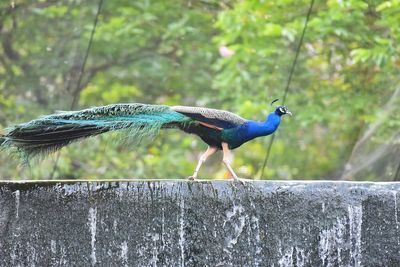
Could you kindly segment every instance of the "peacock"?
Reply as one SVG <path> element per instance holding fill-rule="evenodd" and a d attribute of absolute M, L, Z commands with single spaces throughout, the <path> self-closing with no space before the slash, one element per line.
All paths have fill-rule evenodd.
<path fill-rule="evenodd" d="M 78 140 L 108 132 L 126 130 L 129 138 L 139 142 L 144 137 L 155 137 L 160 130 L 174 128 L 179 129 L 187 133 L 196 135 L 202 139 L 208 146 L 207 150 L 201 156 L 193 174 L 188 179 L 197 179 L 200 168 L 207 158 L 219 150 L 223 151 L 223 162 L 234 180 L 239 179 L 230 164 L 229 159 L 230 151 L 257 137 L 270 135 L 276 131 L 281 121 L 281 117 L 286 114 L 293 115 L 285 106 L 279 106 L 267 116 L 266 121 L 258 122 L 245 119 L 229 111 L 200 107 L 155 105 L 136 103 L 127 104 L 115 104 L 76 111 L 62 112 L 41 117 L 26 123 L 16 125 L 8 129 L 6 134 L 0 136 L 0 147 L 15 149 L 23 159 L 27 161 L 31 158 L 40 155 L 46 155 Z"/>

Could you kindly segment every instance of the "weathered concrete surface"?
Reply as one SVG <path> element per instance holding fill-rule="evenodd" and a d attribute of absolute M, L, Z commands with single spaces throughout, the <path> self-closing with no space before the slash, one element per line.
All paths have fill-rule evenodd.
<path fill-rule="evenodd" d="M 256 182 L 243 185 L 224 181 L 206 182 L 103 182 L 0 184 L 0 266 L 232 266 L 400 266 L 400 212 L 397 204 L 400 200 L 400 183 L 294 182 Z"/>

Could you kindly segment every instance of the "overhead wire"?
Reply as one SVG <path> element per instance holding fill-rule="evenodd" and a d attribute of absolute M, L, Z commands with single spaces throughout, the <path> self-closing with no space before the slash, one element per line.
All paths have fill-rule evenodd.
<path fill-rule="evenodd" d="M 285 89 L 282 99 L 282 105 L 284 105 L 287 97 L 292 79 L 298 59 L 303 42 L 304 37 L 307 29 L 308 24 L 314 4 L 315 0 L 311 0 L 306 18 L 300 38 L 296 50 L 294 59 L 292 63 L 288 78 Z M 260 180 L 263 177 L 265 168 L 267 165 L 270 155 L 272 146 L 275 139 L 275 133 L 271 136 L 270 140 L 261 170 L 260 176 Z"/>
<path fill-rule="evenodd" d="M 85 68 L 92 45 L 99 17 L 103 4 L 103 0 L 99 0 L 98 5 L 97 11 L 95 16 L 91 33 L 87 48 L 86 49 L 84 59 L 81 65 L 77 82 L 76 88 L 74 92 L 72 101 L 70 106 L 70 110 L 74 109 L 78 103 L 78 99 L 81 89 L 81 84 Z M 54 163 L 52 172 L 50 176 L 51 180 L 54 176 L 57 169 L 60 156 L 60 152 L 58 152 Z"/>

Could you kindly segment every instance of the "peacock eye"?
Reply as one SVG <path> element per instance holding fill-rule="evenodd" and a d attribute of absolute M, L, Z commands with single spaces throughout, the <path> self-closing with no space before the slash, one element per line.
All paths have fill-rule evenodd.
<path fill-rule="evenodd" d="M 280 106 L 279 110 L 281 113 L 285 113 L 285 110 L 281 107 Z"/>

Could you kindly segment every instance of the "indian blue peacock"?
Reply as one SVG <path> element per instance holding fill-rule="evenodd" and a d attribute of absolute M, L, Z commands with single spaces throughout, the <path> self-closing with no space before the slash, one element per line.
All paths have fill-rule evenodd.
<path fill-rule="evenodd" d="M 112 131 L 126 130 L 131 139 L 139 141 L 144 137 L 156 136 L 160 129 L 177 128 L 187 133 L 199 136 L 208 146 L 207 150 L 200 158 L 193 174 L 189 179 L 196 179 L 200 168 L 209 156 L 219 150 L 223 150 L 223 162 L 234 179 L 238 179 L 229 162 L 228 157 L 230 151 L 257 137 L 269 135 L 276 131 L 281 121 L 281 116 L 291 114 L 285 106 L 279 106 L 269 114 L 265 121 L 259 122 L 244 119 L 237 115 L 228 111 L 199 107 L 153 105 L 137 103 L 117 104 L 91 108 L 79 111 L 63 112 L 41 117 L 37 119 L 11 127 L 6 134 L 0 137 L 0 147 L 5 148 L 14 148 L 26 160 L 38 155 L 44 155 L 57 150 L 75 141 L 89 137 Z"/>

